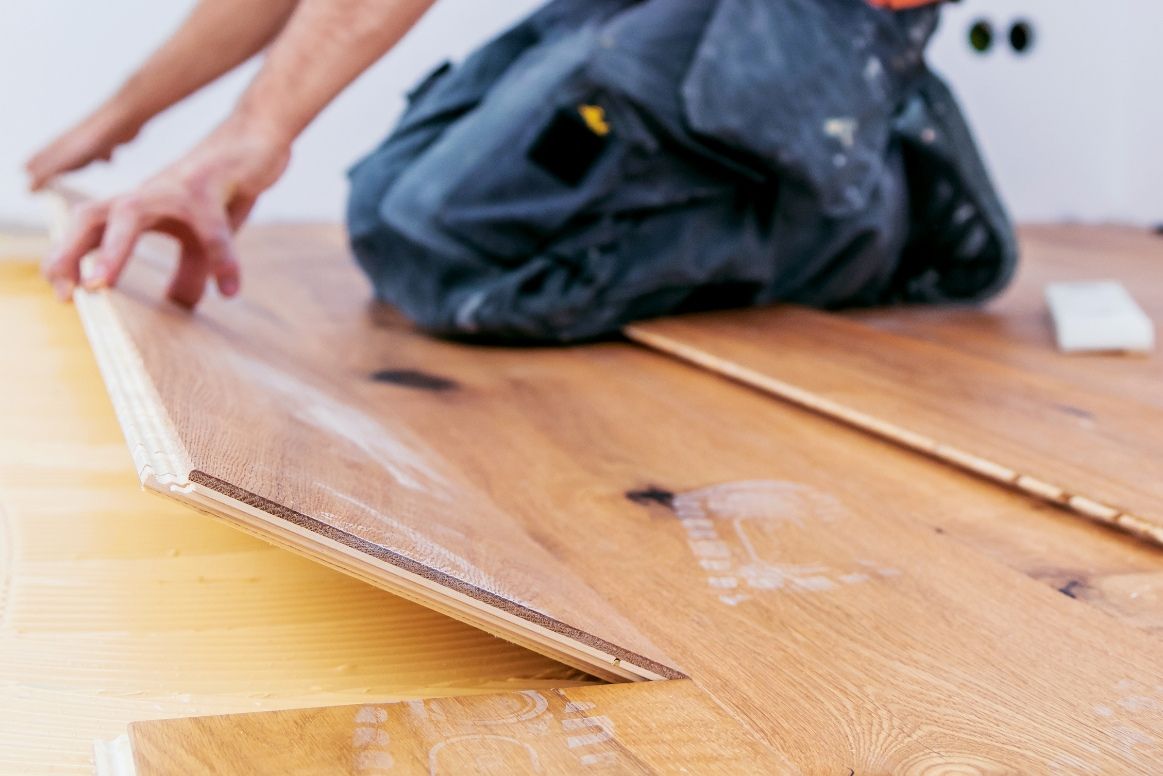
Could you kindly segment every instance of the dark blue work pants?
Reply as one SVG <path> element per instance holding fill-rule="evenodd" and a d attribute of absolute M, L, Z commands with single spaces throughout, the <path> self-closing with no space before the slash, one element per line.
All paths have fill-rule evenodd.
<path fill-rule="evenodd" d="M 348 222 L 352 248 L 378 294 L 434 334 L 519 341 L 572 341 L 602 336 L 631 320 L 690 310 L 790 301 L 828 308 L 898 302 L 979 301 L 999 290 L 1011 276 L 1017 255 L 1011 230 L 952 96 L 923 62 L 923 50 L 936 22 L 936 9 L 896 13 L 872 8 L 863 0 L 556 0 L 455 67 L 443 66 L 415 89 L 402 121 L 386 141 L 352 169 Z"/>

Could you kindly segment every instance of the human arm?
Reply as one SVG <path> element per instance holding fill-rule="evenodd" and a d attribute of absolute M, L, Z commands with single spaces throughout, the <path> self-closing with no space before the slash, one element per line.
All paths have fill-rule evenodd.
<path fill-rule="evenodd" d="M 181 243 L 181 259 L 168 295 L 175 301 L 192 307 L 201 299 L 208 278 L 213 275 L 223 295 L 234 295 L 239 287 L 239 268 L 231 237 L 248 215 L 257 197 L 280 177 L 289 160 L 293 141 L 322 109 L 355 78 L 394 45 L 432 4 L 435 0 L 302 0 L 273 44 L 262 67 L 228 119 L 184 157 L 128 194 L 85 207 L 76 217 L 76 225 L 49 260 L 45 271 L 61 296 L 68 297 L 78 282 L 81 259 L 90 251 L 99 248 L 92 272 L 84 281 L 91 288 L 115 284 L 142 232 L 153 230 L 169 233 Z"/>
<path fill-rule="evenodd" d="M 179 27 L 122 85 L 114 94 L 83 119 L 35 153 L 26 164 L 30 188 L 38 191 L 57 175 L 83 167 L 99 159 L 109 160 L 116 147 L 132 140 L 150 119 L 245 61 L 265 47 L 285 25 L 299 0 L 201 0 Z"/>

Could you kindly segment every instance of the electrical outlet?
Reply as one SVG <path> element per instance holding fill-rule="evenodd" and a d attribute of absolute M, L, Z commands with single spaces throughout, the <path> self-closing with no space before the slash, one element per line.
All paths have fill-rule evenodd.
<path fill-rule="evenodd" d="M 1155 0 L 1125 0 L 1112 4 L 1055 0 L 969 0 L 944 5 L 941 24 L 928 53 L 931 65 L 947 79 L 963 105 L 991 171 L 1014 215 L 1021 220 L 1116 220 L 1159 221 L 1163 215 L 1163 154 L 1158 153 L 1157 128 L 1163 119 L 1163 107 L 1153 103 L 1163 52 L 1153 40 L 1163 18 L 1163 4 Z"/>

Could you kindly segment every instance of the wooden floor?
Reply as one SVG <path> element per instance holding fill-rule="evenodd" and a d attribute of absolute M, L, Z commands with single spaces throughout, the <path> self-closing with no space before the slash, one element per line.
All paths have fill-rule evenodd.
<path fill-rule="evenodd" d="M 1002 296 L 984 308 L 923 308 L 857 311 L 846 315 L 876 328 L 935 343 L 1023 371 L 1068 382 L 1073 386 L 1109 397 L 1163 408 L 1163 355 L 1157 350 L 1147 355 L 1092 354 L 1064 357 L 1056 350 L 1053 331 L 1042 296 L 1045 285 L 1053 281 L 1115 279 L 1122 281 L 1136 300 L 1157 323 L 1163 320 L 1163 237 L 1143 228 L 1065 226 L 1028 226 L 1021 229 L 1023 256 L 1015 282 Z"/>
<path fill-rule="evenodd" d="M 1163 666 L 1159 661 L 1160 602 L 1150 590 L 1163 564 L 1160 550 L 1085 521 L 1063 519 L 1062 511 L 742 386 L 625 342 L 558 350 L 489 349 L 432 341 L 372 305 L 335 228 L 278 227 L 251 231 L 243 241 L 248 286 L 241 301 L 211 302 L 191 317 L 158 301 L 166 272 L 160 256 L 137 262 L 121 292 L 80 300 L 146 482 L 269 538 L 490 630 L 611 678 L 689 678 L 779 761 L 807 773 L 979 773 L 1148 772 L 1163 758 Z M 614 687 L 645 699 L 666 685 Z"/>
<path fill-rule="evenodd" d="M 802 308 L 780 307 L 715 313 L 635 324 L 629 331 L 634 339 L 775 395 L 945 461 L 1069 507 L 1084 515 L 1114 524 L 1163 546 L 1163 480 L 1158 462 L 1163 460 L 1163 435 L 1144 432 L 1163 427 L 1163 408 L 1019 368 L 921 339 L 886 332 L 837 316 Z M 1069 357 L 1079 372 L 1091 369 L 1081 357 Z"/>
<path fill-rule="evenodd" d="M 122 735 L 130 722 L 162 718 L 519 690 L 534 691 L 587 683 L 572 669 L 250 537 L 179 504 L 142 492 L 128 464 L 123 438 L 74 310 L 51 299 L 35 263 L 0 261 L 0 325 L 5 333 L 0 353 L 0 673 L 0 775 L 92 774 L 92 741 Z"/>
<path fill-rule="evenodd" d="M 765 390 L 786 391 L 789 400 L 922 451 L 982 475 L 1012 484 L 1018 472 L 989 459 L 1024 460 L 1028 467 L 1071 483 L 1066 488 L 1032 486 L 1032 492 L 1058 504 L 1075 493 L 1108 494 L 1116 488 L 1147 502 L 1159 482 L 1158 456 L 1148 451 L 1160 441 L 1154 430 L 1163 401 L 1163 354 L 1059 354 L 1042 292 L 1048 282 L 1114 278 L 1123 282 L 1155 321 L 1163 321 L 1163 239 L 1147 229 L 1036 224 L 1021 228 L 1022 258 L 1015 281 L 999 298 L 982 307 L 905 307 L 849 311 L 842 318 L 794 309 L 735 312 L 636 324 L 630 335 L 662 350 L 683 350 L 682 355 Z M 981 523 L 959 525 L 955 530 L 962 539 L 1018 568 L 1149 627 L 1163 628 L 1163 572 L 1154 551 L 1105 556 L 1105 548 L 1087 539 L 1091 532 L 1066 526 L 1050 531 L 1011 524 L 1001 532 Z M 1056 567 L 1046 560 L 1050 556 L 1073 556 L 1072 565 Z M 952 439 L 985 455 L 970 454 L 934 438 Z M 1091 512 L 1090 518 L 1118 519 L 1119 510 Z M 888 338 L 848 324 L 852 320 L 893 336 Z M 1153 519 L 1143 528 L 1152 542 L 1159 537 Z M 730 358 L 715 345 L 734 349 Z M 1039 543 L 1054 547 L 1045 556 Z M 790 323 L 786 331 L 775 321 Z"/>
<path fill-rule="evenodd" d="M 1056 352 L 1040 290 L 1050 278 L 1089 279 L 1115 274 L 1135 289 L 1163 286 L 1163 242 L 1153 235 L 1122 230 L 1073 230 L 1088 247 L 1089 266 L 1075 254 L 1041 247 L 1058 239 L 1068 245 L 1071 230 L 1033 229 L 1028 232 L 1034 255 L 1009 293 L 996 304 L 984 309 L 921 308 L 857 313 L 849 318 L 793 307 L 722 312 L 635 324 L 628 332 L 636 340 L 948 462 L 1069 507 L 1086 516 L 1111 523 L 1163 545 L 1163 435 L 1149 431 L 1163 427 L 1163 404 L 1158 400 L 1162 361 L 1157 356 L 1065 355 Z M 1149 311 L 1163 320 L 1163 299 L 1149 292 Z"/>
<path fill-rule="evenodd" d="M 773 757 L 688 680 L 662 682 L 645 694 L 623 686 L 603 686 L 308 710 L 162 721 L 131 726 L 130 742 L 137 776 L 169 776 L 221 772 L 223 763 L 232 763 L 232 773 L 261 774 L 489 774 L 500 776 L 527 773 L 730 774 L 791 772 L 790 765 Z"/>

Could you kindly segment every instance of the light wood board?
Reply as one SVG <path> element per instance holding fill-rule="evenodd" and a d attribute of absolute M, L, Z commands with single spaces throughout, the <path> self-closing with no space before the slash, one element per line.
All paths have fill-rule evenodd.
<path fill-rule="evenodd" d="M 936 343 L 886 332 L 832 314 L 791 306 L 722 312 L 643 322 L 628 328 L 630 338 L 791 402 L 990 479 L 1006 484 L 1163 545 L 1163 480 L 1159 462 L 1163 460 L 1163 407 L 1115 396 Z"/>
<path fill-rule="evenodd" d="M 129 742 L 136 776 L 165 776 L 194 773 L 248 776 L 295 774 L 494 774 L 501 776 L 524 773 L 715 774 L 776 774 L 787 769 L 690 681 L 678 680 L 643 686 L 617 685 L 317 709 L 139 723 L 130 726 Z"/>
<path fill-rule="evenodd" d="M 130 721 L 522 689 L 536 690 L 580 683 L 576 671 L 236 531 L 176 503 L 142 492 L 127 463 L 123 438 L 74 310 L 53 300 L 34 263 L 0 263 L 0 376 L 0 775 L 92 774 L 92 740 L 116 736 Z"/>
<path fill-rule="evenodd" d="M 495 631 L 606 672 L 689 676 L 763 742 L 804 772 L 913 772 L 956 767 L 984 772 L 1136 771 L 1163 757 L 1163 675 L 1155 639 L 933 530 L 937 521 L 1006 523 L 1027 518 L 1032 502 L 664 357 L 618 343 L 562 350 L 488 349 L 435 341 L 416 333 L 388 311 L 365 306 L 366 291 L 335 230 L 285 227 L 244 237 L 248 288 L 236 303 L 210 302 L 193 317 L 159 301 L 166 275 L 164 260 L 141 256 L 118 293 L 99 296 L 106 319 L 82 302 L 98 352 L 120 335 L 125 346 L 100 356 L 145 371 L 136 385 L 154 391 L 150 424 L 169 423 L 191 469 L 144 470 L 179 498 L 193 500 L 233 521 L 245 513 L 249 528 L 391 588 L 412 568 L 421 579 L 409 594 Z M 116 371 L 106 367 L 126 425 L 139 422 Z M 248 507 L 223 509 L 223 496 Z"/>
<path fill-rule="evenodd" d="M 1163 408 L 1163 351 L 1157 349 L 1148 354 L 1060 354 L 1056 348 L 1052 324 L 1042 295 L 1049 282 L 1112 279 L 1121 282 L 1157 325 L 1163 324 L 1163 236 L 1148 229 L 1110 226 L 1034 225 L 1019 229 L 1023 257 L 1013 284 L 998 299 L 983 307 L 913 307 L 852 311 L 845 315 L 883 330 L 927 340 L 1027 371 L 1052 377 L 1103 395 Z"/>

